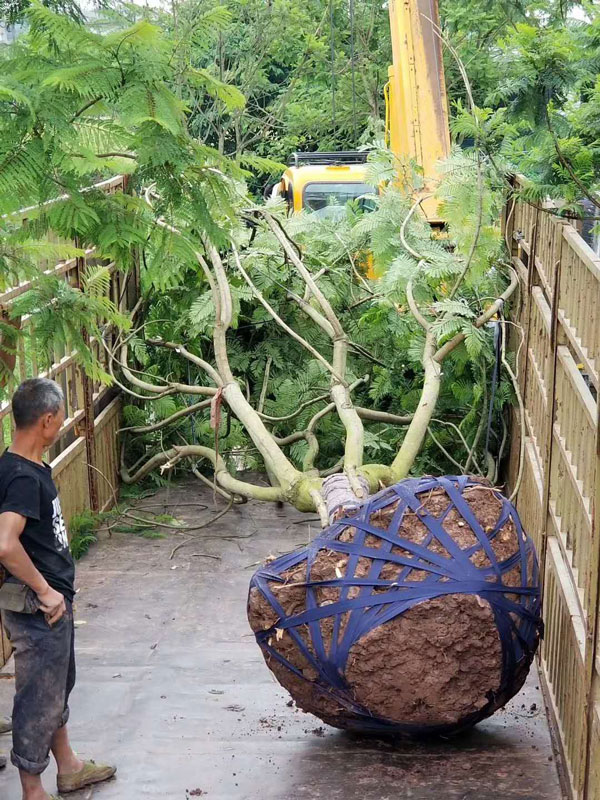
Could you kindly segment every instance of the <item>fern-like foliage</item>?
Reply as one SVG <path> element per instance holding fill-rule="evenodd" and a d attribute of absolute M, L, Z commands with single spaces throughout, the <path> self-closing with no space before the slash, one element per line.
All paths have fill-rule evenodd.
<path fill-rule="evenodd" d="M 76 347 L 87 371 L 98 379 L 108 379 L 88 349 L 81 329 L 99 336 L 107 322 L 126 328 L 128 324 L 108 298 L 109 266 L 124 272 L 132 269 L 137 255 L 144 250 L 144 287 L 165 290 L 177 286 L 186 270 L 197 268 L 195 250 L 201 246 L 200 237 L 209 235 L 218 245 L 226 244 L 242 186 L 245 169 L 191 136 L 187 126 L 189 108 L 181 96 L 181 86 L 192 87 L 197 97 L 218 95 L 234 109 L 244 104 L 239 90 L 193 68 L 181 56 L 186 44 L 137 11 L 110 15 L 109 25 L 101 16 L 96 25 L 87 25 L 36 0 L 32 0 L 26 11 L 27 32 L 0 52 L 0 292 L 25 280 L 33 281 L 33 289 L 10 304 L 12 316 L 32 315 L 42 366 L 63 347 Z M 43 273 L 61 260 L 80 257 L 93 248 L 95 263 L 83 272 L 80 290 Z M 228 18 L 224 11 L 205 13 L 202 32 L 196 31 L 197 41 L 212 42 Z M 109 193 L 89 188 L 102 179 L 118 174 L 129 174 L 132 193 Z M 175 218 L 186 234 L 175 238 L 156 225 L 157 217 Z M 152 183 L 161 199 L 153 210 L 135 190 Z"/>

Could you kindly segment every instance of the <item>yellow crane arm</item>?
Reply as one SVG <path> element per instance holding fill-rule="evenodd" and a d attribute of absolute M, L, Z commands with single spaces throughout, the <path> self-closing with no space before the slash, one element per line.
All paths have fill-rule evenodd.
<path fill-rule="evenodd" d="M 438 0 L 389 0 L 389 9 L 393 56 L 393 62 L 389 69 L 386 117 L 389 125 L 389 142 L 391 150 L 402 160 L 413 159 L 422 167 L 425 180 L 425 194 L 430 192 L 436 187 L 436 163 L 450 154 L 450 142 L 447 101 L 442 54 L 442 42 L 435 29 L 439 26 Z M 422 204 L 430 223 L 439 223 L 436 200 L 431 198 Z"/>

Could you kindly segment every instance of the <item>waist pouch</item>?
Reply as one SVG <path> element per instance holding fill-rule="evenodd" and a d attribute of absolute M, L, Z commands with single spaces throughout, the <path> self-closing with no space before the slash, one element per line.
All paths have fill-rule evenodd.
<path fill-rule="evenodd" d="M 5 580 L 0 586 L 0 610 L 12 611 L 20 613 L 35 614 L 39 609 L 39 602 L 36 594 L 29 587 L 22 583 L 11 580 Z"/>

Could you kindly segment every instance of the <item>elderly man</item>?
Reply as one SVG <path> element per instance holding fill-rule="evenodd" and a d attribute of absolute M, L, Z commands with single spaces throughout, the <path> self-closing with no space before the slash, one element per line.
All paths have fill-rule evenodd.
<path fill-rule="evenodd" d="M 10 760 L 20 771 L 23 800 L 51 800 L 41 784 L 41 773 L 48 767 L 50 750 L 57 763 L 59 793 L 71 792 L 112 777 L 116 768 L 79 760 L 70 744 L 66 725 L 69 713 L 68 699 L 75 682 L 74 635 L 72 603 L 74 596 L 74 567 L 58 496 L 49 466 L 42 461 L 43 452 L 55 442 L 64 419 L 64 403 L 61 388 L 52 380 L 38 378 L 25 381 L 19 386 L 12 400 L 15 432 L 11 447 L 0 456 L 0 563 L 10 575 L 0 591 L 0 607 L 11 608 L 6 602 L 7 590 L 23 591 L 23 608 L 19 611 L 5 610 L 3 614 L 7 633 L 15 650 L 16 691 L 13 712 L 13 747 Z"/>

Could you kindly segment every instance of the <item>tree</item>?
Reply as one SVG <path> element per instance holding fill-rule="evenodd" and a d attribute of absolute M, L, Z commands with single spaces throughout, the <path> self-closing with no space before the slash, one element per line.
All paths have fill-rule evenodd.
<path fill-rule="evenodd" d="M 7 58 L 0 132 L 4 159 L 0 171 L 0 198 L 8 213 L 26 202 L 45 202 L 32 229 L 24 231 L 6 218 L 9 269 L 22 270 L 34 230 L 41 235 L 50 228 L 85 244 L 92 243 L 124 269 L 132 246 L 142 251 L 146 315 L 127 324 L 104 297 L 102 268 L 89 275 L 84 292 L 44 284 L 15 303 L 13 314 L 37 313 L 44 334 L 77 336 L 76 328 L 85 315 L 110 352 L 110 377 L 129 394 L 160 411 L 131 432 L 146 435 L 170 428 L 193 414 L 203 443 L 183 441 L 144 456 L 132 471 L 123 466 L 123 479 L 135 482 L 160 465 L 163 472 L 188 459 L 211 464 L 215 486 L 232 500 L 245 497 L 287 501 L 304 510 L 315 508 L 327 519 L 322 478 L 341 469 L 349 496 L 360 497 L 408 474 L 422 456 L 426 437 L 460 468 L 485 470 L 486 445 L 481 436 L 491 401 L 498 407 L 509 391 L 504 383 L 494 400 L 485 397 L 486 375 L 494 355 L 486 325 L 516 288 L 515 276 L 501 262 L 495 175 L 477 154 L 455 153 L 447 166 L 448 179 L 440 191 L 454 251 L 434 239 L 410 190 L 397 191 L 389 179 L 396 167 L 386 151 L 372 156 L 372 184 L 387 184 L 370 216 L 350 207 L 343 218 L 317 226 L 300 217 L 288 232 L 281 207 L 256 206 L 245 191 L 240 164 L 190 136 L 184 97 L 193 87 L 237 104 L 239 95 L 181 55 L 177 40 L 141 19 L 125 30 L 94 33 L 35 4 L 29 11 L 31 30 Z M 272 486 L 254 486 L 232 475 L 220 447 L 229 423 L 220 421 L 222 404 L 229 411 L 240 446 L 249 441 L 268 472 Z M 84 189 L 91 176 L 126 165 L 141 194 L 101 197 Z M 449 397 L 460 398 L 467 418 L 434 423 L 454 432 L 451 453 L 432 429 L 435 408 L 449 408 Z M 275 414 L 288 372 L 288 401 L 302 375 L 310 397 L 286 414 Z M 361 274 L 361 253 L 367 248 L 385 279 L 372 285 Z M 339 460 L 330 439 L 320 453 L 318 425 L 337 432 Z M 353 392 L 361 391 L 376 366 L 369 405 L 354 403 Z M 390 456 L 391 464 L 363 464 L 366 451 Z M 241 320 L 260 330 L 256 339 L 234 333 Z M 380 400 L 406 403 L 405 409 L 372 407 Z M 284 347 L 273 334 L 274 324 L 293 340 Z M 170 404 L 174 398 L 194 399 L 192 405 Z M 276 427 L 301 420 L 296 430 Z M 157 350 L 166 352 L 168 360 L 154 357 Z M 503 455 L 499 436 L 495 455 Z M 371 435 L 363 424 L 376 425 Z"/>
<path fill-rule="evenodd" d="M 178 93 L 189 107 L 189 130 L 194 136 L 212 145 L 220 152 L 237 158 L 249 152 L 284 163 L 294 150 L 347 149 L 358 145 L 366 127 L 372 130 L 375 120 L 383 116 L 383 92 L 391 50 L 387 9 L 372 0 L 354 0 L 351 24 L 348 4 L 333 0 L 331 6 L 318 0 L 300 4 L 291 0 L 251 1 L 228 0 L 218 7 L 210 0 L 184 0 L 166 8 L 153 10 L 127 5 L 118 10 L 119 16 L 131 24 L 142 17 L 150 19 L 182 43 L 178 51 L 184 61 L 218 80 L 242 90 L 246 103 L 224 103 L 222 98 L 199 94 L 184 81 L 178 81 Z M 208 35 L 204 21 L 218 16 L 221 23 L 217 35 Z M 258 190 L 262 187 L 257 180 L 251 187 Z M 264 162 L 262 172 L 269 172 L 268 163 Z"/>
<path fill-rule="evenodd" d="M 0 0 L 0 21 L 10 26 L 18 25 L 24 21 L 30 4 L 30 0 Z M 79 3 L 74 0 L 44 0 L 43 5 L 58 13 L 63 14 L 80 23 L 86 19 Z"/>
<path fill-rule="evenodd" d="M 599 14 L 594 4 L 547 0 L 517 4 L 482 4 L 475 0 L 459 5 L 450 0 L 441 3 L 447 30 L 471 77 L 478 121 L 476 125 L 470 108 L 464 116 L 460 93 L 456 89 L 459 71 L 456 60 L 448 52 L 451 93 L 457 102 L 454 129 L 459 138 L 476 139 L 502 172 L 519 172 L 531 179 L 522 196 L 536 205 L 549 198 L 557 200 L 561 210 L 546 211 L 574 216 L 598 215 L 598 100 L 597 83 L 600 52 L 598 46 Z"/>
<path fill-rule="evenodd" d="M 31 31 L 2 53 L 2 77 L 0 81 L 0 199 L 2 242 L 0 249 L 0 282 L 12 284 L 39 274 L 37 259 L 81 257 L 86 246 L 96 246 L 99 259 L 108 259 L 124 270 L 131 264 L 131 250 L 153 237 L 165 238 L 157 231 L 146 204 L 135 196 L 88 191 L 89 185 L 103 176 L 123 172 L 153 181 L 162 193 L 161 213 L 169 214 L 174 202 L 185 208 L 217 242 L 222 241 L 220 220 L 232 214 L 237 182 L 245 175 L 239 164 L 220 157 L 217 151 L 193 139 L 187 130 L 184 104 L 170 88 L 178 44 L 164 37 L 158 28 L 143 20 L 101 35 L 34 2 L 26 14 Z M 50 340 L 69 340 L 76 345 L 89 370 L 95 367 L 80 333 L 84 324 L 98 334 L 102 319 L 123 322 L 112 302 L 103 295 L 108 273 L 102 263 L 89 269 L 85 279 L 88 291 L 82 293 L 54 278 L 41 276 L 34 291 L 22 296 L 10 306 L 14 315 L 35 314 L 41 352 Z M 190 67 L 179 72 L 196 91 L 223 95 L 224 102 L 238 102 L 238 95 L 217 80 Z M 77 241 L 80 247 L 49 243 L 45 237 L 50 229 L 62 240 Z M 18 209 L 35 205 L 39 207 L 22 227 Z M 9 350 L 13 329 L 4 321 L 2 328 Z M 171 245 L 165 242 L 163 258 L 169 258 Z"/>
<path fill-rule="evenodd" d="M 274 486 L 256 487 L 232 478 L 219 451 L 220 434 L 215 434 L 213 445 L 183 443 L 160 449 L 132 474 L 123 469 L 124 480 L 137 481 L 157 467 L 171 468 L 185 459 L 204 460 L 213 465 L 217 485 L 230 494 L 290 502 L 304 511 L 316 507 L 327 517 L 321 494 L 322 477 L 342 467 L 350 488 L 358 496 L 406 476 L 418 458 L 432 421 L 442 386 L 441 364 L 447 362 L 446 392 L 463 375 L 466 382 L 472 380 L 471 364 L 482 366 L 491 355 L 484 327 L 517 287 L 515 275 L 505 289 L 497 269 L 489 274 L 490 260 L 499 253 L 498 229 L 491 221 L 498 210 L 488 194 L 480 213 L 478 200 L 471 200 L 471 231 L 465 235 L 465 217 L 477 172 L 476 160 L 457 153 L 448 167 L 453 186 L 446 199 L 446 216 L 457 221 L 455 255 L 432 239 L 426 223 L 417 219 L 418 204 L 391 187 L 384 193 L 374 214 L 353 219 L 341 236 L 337 267 L 335 258 L 318 259 L 316 239 L 331 243 L 332 230 L 315 230 L 314 223 L 297 233 L 313 246 L 300 249 L 274 211 L 250 205 L 243 213 L 254 233 L 233 228 L 231 250 L 219 253 L 206 239 L 195 254 L 207 281 L 208 292 L 196 300 L 187 318 L 179 316 L 179 325 L 147 322 L 145 341 L 132 341 L 134 352 L 141 347 L 144 361 L 152 363 L 148 350 L 160 346 L 191 363 L 193 376 L 203 375 L 202 384 L 165 377 L 164 362 L 160 377 L 140 379 L 129 367 L 130 343 L 125 339 L 120 343 L 118 360 L 129 385 L 160 398 L 187 391 L 208 398 L 199 404 L 177 409 L 153 424 L 132 426 L 131 433 L 150 433 L 210 407 L 212 423 L 220 432 L 218 408 L 223 401 L 243 428 L 265 464 Z M 356 369 L 366 349 L 352 338 L 343 322 L 352 322 L 340 284 L 357 268 L 353 253 L 368 244 L 380 264 L 389 266 L 382 292 L 377 292 L 358 274 L 354 288 L 357 303 L 364 306 L 363 321 L 374 313 L 395 314 L 398 320 L 387 343 L 411 346 L 412 356 L 403 355 L 415 368 L 413 397 L 402 397 L 415 407 L 411 415 L 355 405 L 352 395 L 365 380 Z M 274 343 L 273 330 L 253 347 L 265 358 L 255 376 L 262 378 L 244 392 L 232 368 L 232 360 L 240 356 L 239 339 L 231 334 L 252 298 L 252 320 L 269 330 L 269 318 L 309 354 L 303 357 Z M 269 385 L 271 367 L 286 352 L 322 385 L 329 382 L 329 389 L 298 405 L 288 415 L 265 412 L 267 398 L 282 391 Z M 365 423 L 407 426 L 406 433 L 392 437 L 401 445 L 391 465 L 363 463 Z M 336 413 L 343 430 L 342 464 L 315 464 L 320 448 L 317 426 L 325 416 Z M 464 456 L 471 465 L 488 407 L 485 401 Z M 283 437 L 270 427 L 297 419 L 306 411 L 307 422 Z M 188 321 L 193 320 L 211 340 L 194 336 Z M 304 443 L 302 450 L 285 456 L 283 447 Z M 481 303 L 477 291 L 499 298 L 493 303 Z M 173 236 L 188 237 L 183 227 L 172 227 Z M 290 377 L 289 363 L 275 365 Z M 386 327 L 382 325 L 373 330 L 372 342 Z M 206 416 L 203 431 L 210 435 Z M 149 330 L 163 330 L 158 337 Z"/>

